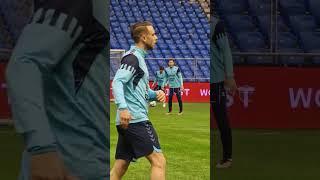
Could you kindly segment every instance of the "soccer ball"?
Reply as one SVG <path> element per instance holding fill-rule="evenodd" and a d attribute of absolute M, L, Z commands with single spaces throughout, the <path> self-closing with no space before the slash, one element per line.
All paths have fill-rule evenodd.
<path fill-rule="evenodd" d="M 148 104 L 152 107 L 155 107 L 156 105 L 156 101 L 152 101 Z"/>

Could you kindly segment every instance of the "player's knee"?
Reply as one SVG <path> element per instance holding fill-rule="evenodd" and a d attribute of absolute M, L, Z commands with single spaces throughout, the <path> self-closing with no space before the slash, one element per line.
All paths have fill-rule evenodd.
<path fill-rule="evenodd" d="M 162 155 L 164 154 L 157 153 L 156 155 L 152 157 L 151 161 L 151 165 L 154 167 L 161 169 L 165 169 L 166 165 L 166 160 L 164 156 Z"/>
<path fill-rule="evenodd" d="M 112 169 L 110 173 L 111 176 L 122 177 L 124 175 L 128 168 L 129 164 L 127 162 L 121 161 L 117 161 L 119 162 L 116 162 Z"/>

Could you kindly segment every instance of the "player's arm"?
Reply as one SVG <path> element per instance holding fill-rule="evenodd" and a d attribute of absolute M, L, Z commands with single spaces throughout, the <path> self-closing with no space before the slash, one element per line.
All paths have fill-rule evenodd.
<path fill-rule="evenodd" d="M 181 90 L 184 90 L 183 80 L 182 73 L 180 69 L 181 68 L 178 68 L 177 73 L 178 78 L 179 78 L 180 84 L 181 86 L 180 85 Z"/>
<path fill-rule="evenodd" d="M 149 101 L 157 101 L 164 102 L 165 100 L 165 96 L 162 90 L 155 91 L 153 90 L 148 86 L 147 88 L 149 89 L 147 90 L 148 92 Z M 158 82 L 158 78 L 157 76 L 156 80 L 157 79 L 155 82 Z"/>
<path fill-rule="evenodd" d="M 156 100 L 160 102 L 165 102 L 165 93 L 161 90 L 155 91 L 149 88 L 148 87 L 148 91 L 149 101 L 153 101 Z"/>
<path fill-rule="evenodd" d="M 158 81 L 158 79 L 157 74 L 156 74 L 153 84 L 152 85 L 152 89 Z"/>
<path fill-rule="evenodd" d="M 132 118 L 130 113 L 128 109 L 128 106 L 125 100 L 124 89 L 124 85 L 130 81 L 131 79 L 135 74 L 139 67 L 139 62 L 137 58 L 137 57 L 132 54 L 130 54 L 126 56 L 121 60 L 121 65 L 119 69 L 117 71 L 113 80 L 112 85 L 112 91 L 115 98 L 115 102 L 119 110 L 120 124 L 122 128 L 128 128 L 129 122 Z"/>
<path fill-rule="evenodd" d="M 164 71 L 165 75 L 164 76 L 163 85 L 162 83 L 162 88 L 163 90 L 165 86 L 166 87 L 168 84 L 168 78 L 169 80 L 168 75 L 165 69 Z"/>
<path fill-rule="evenodd" d="M 61 0 L 48 0 L 39 4 L 35 4 L 35 12 L 30 23 L 24 28 L 15 47 L 8 65 L 6 75 L 8 86 L 8 92 L 12 107 L 13 117 L 17 132 L 24 136 L 26 147 L 29 152 L 35 153 L 49 151 L 53 151 L 56 146 L 56 141 L 49 124 L 44 102 L 44 83 L 50 83 L 50 79 L 43 80 L 45 77 L 54 71 L 57 66 L 81 34 L 83 29 L 82 25 L 86 20 L 80 18 L 86 16 L 87 11 L 80 8 L 84 6 L 74 5 L 81 3 L 77 1 L 65 3 Z"/>
<path fill-rule="evenodd" d="M 152 90 L 149 86 L 148 89 L 148 93 L 149 101 L 153 101 L 157 100 L 157 95 L 156 91 Z"/>
<path fill-rule="evenodd" d="M 53 72 L 66 54 L 73 47 L 83 31 L 84 27 L 92 13 L 88 11 L 89 7 L 88 1 L 82 0 L 66 2 L 62 0 L 48 0 L 44 1 L 35 1 L 35 10 L 32 18 L 29 24 L 25 26 L 14 49 L 7 68 L 6 77 L 8 88 L 8 93 L 11 104 L 13 117 L 16 129 L 24 138 L 25 146 L 26 150 L 32 155 L 31 162 L 31 178 L 35 177 L 44 178 L 58 178 L 63 179 L 66 175 L 63 163 L 56 152 L 57 146 L 55 136 L 52 131 L 49 123 L 45 105 L 45 93 L 43 88 L 45 83 L 50 83 L 50 78 L 45 78 Z"/>
<path fill-rule="evenodd" d="M 223 23 L 220 21 L 219 21 L 216 26 L 216 28 L 214 34 L 214 38 L 219 49 L 222 53 L 225 69 L 225 74 L 227 78 L 233 78 L 233 68 L 232 55 L 229 43 L 228 38 L 225 31 Z"/>
<path fill-rule="evenodd" d="M 132 54 L 125 56 L 121 61 L 121 65 L 119 69 L 117 71 L 113 80 L 112 85 L 112 91 L 115 98 L 115 102 L 119 110 L 120 109 L 127 109 L 127 104 L 125 100 L 124 89 L 124 84 L 128 83 L 135 74 L 139 67 L 139 62 L 136 56 Z"/>
<path fill-rule="evenodd" d="M 223 58 L 224 65 L 225 69 L 225 76 L 226 78 L 225 83 L 226 87 L 230 90 L 232 94 L 234 94 L 237 88 L 234 78 L 233 67 L 232 55 L 231 50 L 229 43 L 228 38 L 225 31 L 224 26 L 222 22 L 218 22 L 216 26 L 216 29 L 214 34 L 214 38 L 218 47 L 222 54 Z"/>

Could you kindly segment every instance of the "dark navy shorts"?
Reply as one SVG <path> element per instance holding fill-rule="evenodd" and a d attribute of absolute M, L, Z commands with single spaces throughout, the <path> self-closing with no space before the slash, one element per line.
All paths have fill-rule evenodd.
<path fill-rule="evenodd" d="M 143 122 L 133 123 L 129 125 L 127 129 L 124 129 L 119 126 L 117 126 L 118 136 L 118 141 L 116 151 L 115 159 L 120 159 L 128 161 L 128 162 L 133 161 L 141 157 L 147 156 L 154 152 L 162 152 L 161 149 L 157 134 L 151 122 L 149 121 L 145 121 Z"/>

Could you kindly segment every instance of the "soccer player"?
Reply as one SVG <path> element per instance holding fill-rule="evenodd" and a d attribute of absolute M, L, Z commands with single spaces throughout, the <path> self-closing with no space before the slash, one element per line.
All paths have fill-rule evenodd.
<path fill-rule="evenodd" d="M 152 24 L 147 21 L 143 22 L 138 22 L 131 26 L 131 35 L 135 43 L 128 52 L 126 52 L 121 61 L 120 69 L 117 71 L 112 84 L 114 97 L 117 108 L 116 124 L 118 133 L 118 141 L 117 145 L 114 165 L 111 171 L 111 180 L 120 180 L 125 173 L 131 161 L 133 161 L 141 157 L 146 157 L 149 161 L 151 165 L 151 180 L 165 180 L 165 158 L 161 150 L 157 134 L 153 126 L 148 117 L 148 101 L 157 100 L 163 102 L 165 101 L 165 94 L 162 90 L 154 91 L 149 88 L 149 75 L 145 60 L 147 53 L 147 51 L 153 49 L 157 41 L 157 37 Z"/>
<path fill-rule="evenodd" d="M 103 0 L 50 0 L 40 1 L 36 0 L 34 4 L 34 10 L 33 17 L 23 30 L 15 47 L 8 65 L 6 74 L 9 94 L 16 131 L 23 136 L 25 149 L 22 155 L 20 180 L 69 180 L 74 179 L 85 180 L 106 180 L 108 176 L 109 150 L 109 115 L 108 111 L 109 107 L 109 75 L 108 71 L 109 63 L 107 58 L 109 37 L 108 26 L 108 2 Z"/>
<path fill-rule="evenodd" d="M 226 100 L 227 102 L 227 95 L 226 90 L 230 91 L 233 96 L 237 89 L 236 83 L 234 79 L 232 56 L 227 36 L 224 27 L 223 23 L 216 18 L 212 16 L 212 27 L 211 50 L 212 53 L 211 58 L 211 75 L 210 79 L 211 99 L 211 105 L 213 109 L 213 113 L 217 123 L 220 132 L 223 149 L 223 158 L 220 163 L 217 164 L 216 168 L 227 168 L 231 167 L 232 163 L 232 136 L 228 118 L 227 113 Z"/>
<path fill-rule="evenodd" d="M 155 80 L 152 85 L 152 88 L 154 88 L 154 90 L 163 90 L 164 88 L 164 82 L 165 78 L 164 67 L 162 66 L 160 66 L 159 71 L 156 72 L 156 75 Z M 158 84 L 157 85 L 157 86 L 154 85 Z"/>
<path fill-rule="evenodd" d="M 180 68 L 176 66 L 175 67 L 175 62 L 173 58 L 170 58 L 168 62 L 168 66 L 169 67 L 165 68 L 165 75 L 166 73 L 165 80 L 165 84 L 168 84 L 169 88 L 169 99 L 168 103 L 169 111 L 165 114 L 170 115 L 172 112 L 172 99 L 175 92 L 179 105 L 179 111 L 178 115 L 182 115 L 183 111 L 183 104 L 182 102 L 181 91 L 184 91 L 183 80 Z"/>

